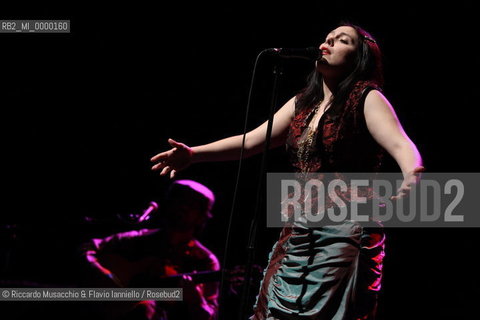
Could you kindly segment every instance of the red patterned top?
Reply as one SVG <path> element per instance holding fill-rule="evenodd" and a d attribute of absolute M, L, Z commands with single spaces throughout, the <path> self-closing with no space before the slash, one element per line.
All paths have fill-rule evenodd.
<path fill-rule="evenodd" d="M 366 95 L 371 89 L 380 89 L 373 81 L 358 81 L 351 92 L 343 110 L 338 113 L 334 113 L 329 109 L 323 114 L 319 122 L 317 130 L 313 138 L 314 143 L 310 147 L 308 160 L 299 155 L 299 145 L 305 138 L 308 126 L 313 114 L 314 105 L 303 109 L 296 108 L 294 118 L 290 126 L 287 141 L 287 149 L 290 161 L 296 172 L 376 172 L 379 168 L 385 151 L 371 136 L 366 125 L 364 114 L 364 102 Z"/>

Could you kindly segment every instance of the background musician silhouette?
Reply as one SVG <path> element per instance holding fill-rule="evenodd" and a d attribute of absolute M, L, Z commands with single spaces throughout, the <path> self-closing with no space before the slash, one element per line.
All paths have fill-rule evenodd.
<path fill-rule="evenodd" d="M 167 191 L 165 205 L 160 218 L 161 228 L 135 230 L 114 234 L 102 239 L 94 238 L 84 245 L 82 251 L 92 270 L 90 278 L 99 287 L 183 287 L 183 302 L 141 301 L 136 303 L 119 301 L 106 303 L 112 308 L 106 308 L 101 312 L 105 318 L 131 319 L 160 319 L 165 320 L 186 319 L 215 319 L 218 307 L 218 282 L 210 278 L 206 281 L 200 278 L 196 279 L 195 274 L 204 274 L 206 270 L 214 273 L 220 269 L 218 258 L 197 239 L 211 215 L 211 210 L 215 200 L 213 192 L 205 186 L 193 180 L 178 180 L 173 182 Z"/>

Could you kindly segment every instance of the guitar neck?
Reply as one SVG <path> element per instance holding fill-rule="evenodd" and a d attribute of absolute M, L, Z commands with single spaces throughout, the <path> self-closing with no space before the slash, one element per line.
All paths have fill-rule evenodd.
<path fill-rule="evenodd" d="M 168 276 L 156 278 L 157 279 L 150 279 L 143 281 L 134 281 L 133 285 L 136 287 L 155 287 L 157 288 L 178 286 L 181 280 L 185 276 L 190 276 L 193 282 L 197 284 L 218 281 L 220 281 L 221 276 L 222 272 L 220 269 L 216 271 L 201 271 L 189 273 L 185 273 Z"/>

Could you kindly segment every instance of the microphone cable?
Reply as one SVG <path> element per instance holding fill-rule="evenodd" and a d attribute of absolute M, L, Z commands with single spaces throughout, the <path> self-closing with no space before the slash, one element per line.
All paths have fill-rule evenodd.
<path fill-rule="evenodd" d="M 250 110 L 253 89 L 257 70 L 257 66 L 260 58 L 263 54 L 269 52 L 271 49 L 264 49 L 256 57 L 253 69 L 249 90 L 245 114 L 242 144 L 240 152 L 240 157 L 238 165 L 236 180 L 233 194 L 232 205 L 227 226 L 226 239 L 226 243 L 224 251 L 224 255 L 222 263 L 222 269 L 220 282 L 219 297 L 219 308 L 218 319 L 223 319 L 219 316 L 221 316 L 223 309 L 223 298 L 225 279 L 225 268 L 227 261 L 228 252 L 230 243 L 230 236 L 235 209 L 238 193 L 239 184 L 241 175 L 243 155 L 244 155 L 246 135 L 247 133 L 248 121 Z"/>

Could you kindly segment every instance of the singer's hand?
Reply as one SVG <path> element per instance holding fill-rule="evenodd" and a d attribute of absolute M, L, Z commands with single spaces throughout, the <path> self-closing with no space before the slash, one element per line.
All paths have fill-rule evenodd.
<path fill-rule="evenodd" d="M 424 166 L 419 166 L 410 172 L 405 176 L 401 186 L 397 192 L 397 195 L 391 197 L 390 199 L 393 200 L 398 200 L 406 198 L 410 194 L 411 188 L 419 182 L 421 177 L 421 172 L 424 172 L 425 170 Z"/>
<path fill-rule="evenodd" d="M 152 170 L 156 171 L 161 169 L 160 175 L 162 176 L 170 173 L 170 178 L 174 178 L 177 172 L 186 168 L 190 165 L 193 153 L 192 149 L 186 145 L 178 142 L 172 139 L 168 139 L 168 142 L 173 148 L 167 151 L 159 153 L 151 158 L 151 162 L 156 162 L 156 164 L 152 166 Z"/>

